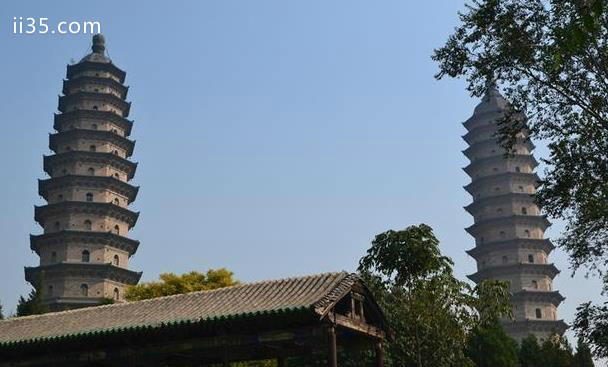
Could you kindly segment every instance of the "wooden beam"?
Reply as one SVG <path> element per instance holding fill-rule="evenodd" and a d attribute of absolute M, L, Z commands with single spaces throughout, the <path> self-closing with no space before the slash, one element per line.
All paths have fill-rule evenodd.
<path fill-rule="evenodd" d="M 331 320 L 333 320 L 338 325 L 364 335 L 367 336 L 379 339 L 384 339 L 386 336 L 384 331 L 372 325 L 366 323 L 359 320 L 353 319 L 336 313 L 332 313 L 334 314 L 329 315 Z"/>

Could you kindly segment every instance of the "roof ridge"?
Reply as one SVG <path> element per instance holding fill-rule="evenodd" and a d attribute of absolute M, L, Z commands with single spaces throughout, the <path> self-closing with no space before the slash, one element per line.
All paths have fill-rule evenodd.
<path fill-rule="evenodd" d="M 100 309 L 125 307 L 129 305 L 136 304 L 150 303 L 162 299 L 171 299 L 206 293 L 213 293 L 262 284 L 274 284 L 280 282 L 289 281 L 308 278 L 321 277 L 341 274 L 345 274 L 345 277 L 339 281 L 333 289 L 329 291 L 328 295 L 335 291 L 335 288 L 349 278 L 356 274 L 343 271 L 321 273 L 288 277 L 276 279 L 270 279 L 238 284 L 231 286 L 207 290 L 196 291 L 192 292 L 159 297 L 139 301 L 125 302 L 89 307 L 56 312 L 51 312 L 43 314 L 8 318 L 4 320 L 0 320 L 0 326 L 3 323 L 18 320 L 24 320 L 49 317 L 53 316 L 84 312 L 94 309 L 98 310 Z M 312 304 L 315 305 L 322 299 L 328 296 L 327 295 Z"/>

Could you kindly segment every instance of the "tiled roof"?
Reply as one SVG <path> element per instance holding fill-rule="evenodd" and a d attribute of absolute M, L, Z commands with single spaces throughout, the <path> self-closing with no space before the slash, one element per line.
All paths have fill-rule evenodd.
<path fill-rule="evenodd" d="M 103 333 L 108 334 L 136 328 L 156 328 L 185 322 L 206 321 L 254 317 L 258 315 L 302 311 L 319 312 L 343 296 L 358 279 L 357 275 L 344 272 L 336 272 L 245 284 L 221 289 L 170 296 L 136 302 L 124 303 L 9 319 L 0 322 L 0 347 L 6 347 L 27 342 L 47 341 L 70 336 L 80 336 Z"/>

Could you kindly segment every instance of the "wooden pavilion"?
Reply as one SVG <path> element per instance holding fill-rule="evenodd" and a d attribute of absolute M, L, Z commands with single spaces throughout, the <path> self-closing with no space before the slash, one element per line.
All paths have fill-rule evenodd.
<path fill-rule="evenodd" d="M 0 367 L 93 367 L 126 366 L 132 367 L 229 366 L 231 362 L 275 359 L 278 366 L 303 366 L 302 358 L 311 358 L 327 366 L 339 366 L 338 351 L 346 353 L 363 348 L 375 351 L 375 366 L 383 366 L 382 344 L 390 332 L 383 314 L 364 283 L 356 274 L 337 272 L 246 284 L 221 289 L 171 296 L 136 302 L 115 304 L 11 319 L 0 321 Z"/>

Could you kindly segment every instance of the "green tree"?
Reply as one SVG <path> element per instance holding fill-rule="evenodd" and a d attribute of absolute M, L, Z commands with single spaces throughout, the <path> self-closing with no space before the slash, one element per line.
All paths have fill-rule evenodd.
<path fill-rule="evenodd" d="M 436 77 L 466 77 L 469 91 L 476 96 L 482 96 L 489 82 L 499 87 L 510 103 L 511 109 L 501 120 L 500 137 L 504 146 L 510 149 L 518 132 L 526 128 L 532 137 L 548 140 L 549 156 L 545 159 L 548 167 L 537 195 L 537 201 L 549 215 L 566 221 L 566 230 L 556 243 L 568 253 L 574 272 L 582 267 L 599 274 L 604 282 L 604 290 L 608 289 L 608 160 L 608 52 L 608 9 L 606 0 L 473 0 L 460 15 L 461 23 L 443 46 L 435 51 L 433 57 L 441 67 Z M 585 337 L 599 357 L 608 357 L 605 342 L 595 336 L 608 334 L 608 330 L 594 330 L 607 325 L 590 320 L 589 327 L 578 331 L 586 333 Z M 606 309 L 595 305 L 596 315 Z M 588 306 L 586 310 L 593 311 L 593 306 Z M 528 117 L 527 121 L 519 117 L 524 115 Z"/>
<path fill-rule="evenodd" d="M 180 275 L 172 273 L 164 273 L 160 275 L 160 281 L 156 282 L 150 282 L 128 287 L 125 293 L 125 298 L 130 301 L 136 301 L 154 298 L 171 295 L 187 293 L 204 290 L 208 290 L 237 285 L 239 282 L 233 279 L 233 273 L 223 268 L 219 269 L 211 269 L 204 273 L 194 271 Z"/>
<path fill-rule="evenodd" d="M 476 367 L 519 367 L 518 344 L 506 334 L 499 321 L 494 321 L 485 326 L 477 326 L 469 336 L 466 351 L 466 355 L 474 362 Z"/>
<path fill-rule="evenodd" d="M 30 292 L 27 298 L 20 296 L 17 306 L 17 317 L 26 316 L 46 313 L 50 311 L 47 306 L 42 303 L 42 294 L 35 286 Z"/>
<path fill-rule="evenodd" d="M 519 355 L 520 363 L 521 367 L 548 367 L 544 363 L 541 350 L 541 346 L 538 344 L 538 339 L 532 334 L 522 340 L 520 346 Z"/>
<path fill-rule="evenodd" d="M 564 337 L 556 335 L 553 335 L 544 341 L 541 347 L 541 352 L 544 364 L 542 366 L 561 367 L 572 367 L 573 363 L 573 359 L 572 348 Z"/>
<path fill-rule="evenodd" d="M 595 367 L 592 357 L 591 351 L 588 344 L 584 342 L 580 337 L 577 342 L 577 347 L 576 352 L 573 359 L 573 367 Z"/>
<path fill-rule="evenodd" d="M 412 226 L 400 231 L 389 230 L 376 236 L 371 247 L 360 261 L 359 270 L 379 304 L 384 310 L 391 328 L 396 331 L 396 338 L 386 345 L 386 361 L 388 366 L 473 366 L 473 363 L 465 354 L 468 333 L 476 327 L 487 323 L 511 312 L 511 307 L 508 302 L 509 294 L 505 283 L 498 282 L 488 282 L 474 288 L 454 277 L 452 271 L 453 262 L 448 258 L 442 255 L 439 249 L 439 243 L 430 227 L 424 224 L 417 226 Z"/>

